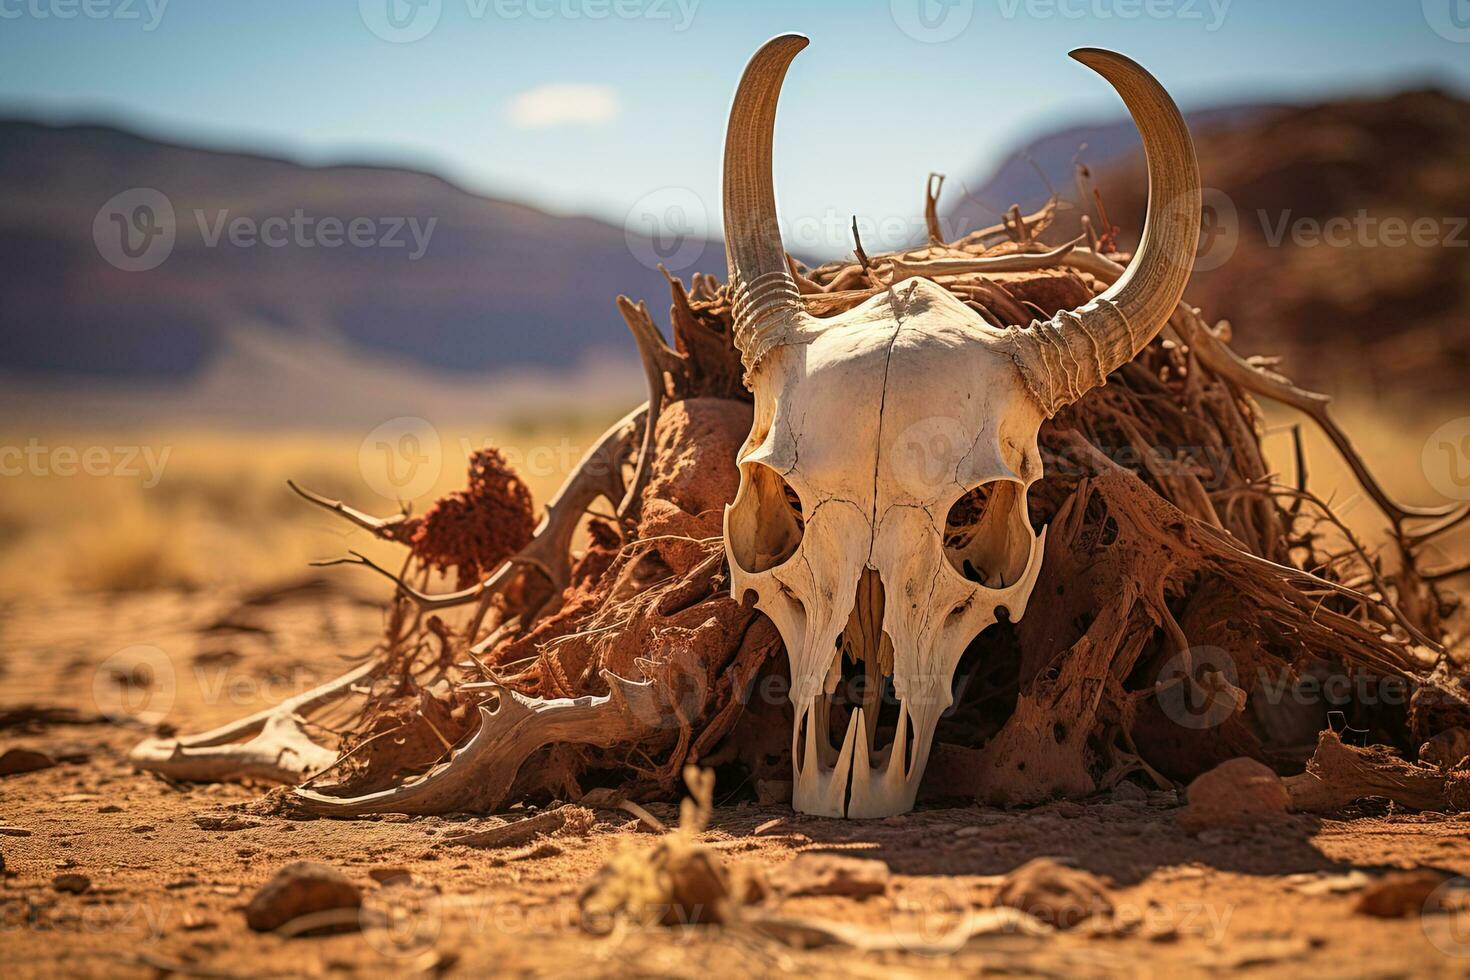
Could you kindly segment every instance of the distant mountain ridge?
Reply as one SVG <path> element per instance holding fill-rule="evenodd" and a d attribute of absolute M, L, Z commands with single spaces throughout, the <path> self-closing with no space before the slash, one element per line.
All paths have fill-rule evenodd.
<path fill-rule="evenodd" d="M 1203 234 L 1187 298 L 1212 318 L 1231 321 L 1241 352 L 1285 356 L 1283 368 L 1296 379 L 1325 392 L 1405 399 L 1451 397 L 1458 412 L 1470 408 L 1470 225 L 1470 101 L 1446 90 L 1425 88 L 1372 97 L 1342 98 L 1311 105 L 1220 110 L 1188 116 L 1206 190 Z M 1045 240 L 1059 243 L 1077 234 L 1082 213 L 1068 155 L 1081 145 L 1110 222 L 1119 228 L 1122 248 L 1135 248 L 1147 202 L 1147 178 L 1136 136 L 1129 123 L 1120 153 L 1114 131 L 1069 130 L 1035 142 L 1031 151 L 1062 199 L 1073 206 L 1060 212 Z M 961 229 L 995 222 L 994 213 L 974 210 L 977 202 L 1019 201 L 1029 212 L 1046 200 L 1048 187 L 1019 156 L 953 206 L 947 218 Z"/>
<path fill-rule="evenodd" d="M 951 194 L 959 195 L 961 186 L 967 191 L 945 211 L 945 220 L 956 237 L 970 230 L 994 224 L 1010 205 L 1019 204 L 1025 214 L 1039 209 L 1054 192 L 1068 201 L 1076 198 L 1074 172 L 1080 162 L 1095 172 L 1105 170 L 1140 153 L 1141 146 L 1134 123 L 1124 115 L 1101 123 L 1075 125 L 1044 133 L 1031 139 L 989 171 L 969 175 L 962 184 L 954 185 Z M 1261 103 L 1209 108 L 1184 114 L 1193 134 L 1234 129 L 1283 110 L 1280 105 Z"/>
<path fill-rule="evenodd" d="M 723 245 L 715 241 L 652 242 L 599 219 L 553 215 L 522 204 L 476 195 L 430 173 L 368 165 L 305 166 L 273 157 L 172 145 L 104 126 L 60 126 L 0 119 L 0 416 L 150 419 L 166 411 L 208 419 L 288 425 L 296 417 L 353 421 L 439 399 L 448 411 L 481 412 L 494 392 L 512 409 L 543 394 L 553 405 L 635 395 L 640 384 L 629 340 L 612 301 L 620 292 L 657 301 L 666 285 L 654 266 L 660 254 L 698 255 L 682 272 L 724 273 Z M 1470 263 L 1465 249 L 1304 248 L 1265 241 L 1258 216 L 1325 219 L 1362 210 L 1410 219 L 1470 214 L 1470 102 L 1427 89 L 1374 99 L 1343 99 L 1312 106 L 1243 105 L 1188 113 L 1207 186 L 1229 199 L 1237 219 L 1228 262 L 1199 265 L 1188 295 L 1211 316 L 1232 319 L 1247 352 L 1302 354 L 1288 366 L 1296 377 L 1328 389 L 1351 369 L 1397 389 L 1396 363 L 1428 385 L 1470 374 Z M 1132 121 L 1121 119 L 1039 135 L 985 176 L 947 184 L 942 221 L 953 235 L 994 223 L 1012 202 L 1031 212 L 1054 192 L 1070 203 L 1046 238 L 1058 242 L 1078 232 L 1074 164 L 1085 161 L 1125 248 L 1136 242 L 1147 191 Z M 1343 336 L 1376 353 L 1333 362 Z M 173 212 L 171 246 L 159 212 Z M 163 255 L 148 271 L 124 271 Z"/>
<path fill-rule="evenodd" d="M 624 229 L 592 218 L 551 215 L 529 206 L 470 193 L 441 178 L 412 170 L 351 165 L 311 167 L 256 154 L 204 150 L 160 142 L 104 126 L 53 126 L 11 119 L 0 124 L 0 370 L 14 375 L 180 382 L 197 376 L 225 350 L 227 333 L 243 324 L 292 336 L 336 338 L 369 354 L 400 357 L 411 365 L 460 374 L 508 367 L 561 368 L 631 351 L 612 299 L 620 292 L 655 296 L 664 283 L 650 260 L 653 244 L 635 250 Z M 706 241 L 686 273 L 723 271 L 723 249 Z M 124 271 L 166 248 L 166 210 L 172 210 L 174 237 L 162 263 L 143 271 Z"/>

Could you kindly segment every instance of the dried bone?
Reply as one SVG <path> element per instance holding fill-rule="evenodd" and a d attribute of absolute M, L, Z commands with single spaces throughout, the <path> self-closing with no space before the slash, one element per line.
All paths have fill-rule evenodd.
<path fill-rule="evenodd" d="M 1327 730 L 1322 732 L 1314 755 L 1305 773 L 1286 778 L 1285 782 L 1294 809 L 1304 812 L 1332 813 L 1360 799 L 1372 797 L 1387 799 L 1403 807 L 1417 810 L 1452 811 L 1465 809 L 1470 803 L 1470 782 L 1457 774 L 1409 763 L 1377 748 L 1361 748 L 1344 744 L 1334 732 Z"/>
<path fill-rule="evenodd" d="M 884 817 L 912 808 L 941 715 L 952 701 L 952 677 L 969 643 L 990 624 L 1024 618 L 1046 544 L 1031 526 L 1026 493 L 1043 474 L 1037 439 L 1042 423 L 1098 385 L 1152 341 L 1182 296 L 1198 231 L 1199 176 L 1188 131 L 1164 89 L 1138 65 L 1112 52 L 1084 48 L 1072 54 L 1117 87 L 1138 123 L 1149 163 L 1150 207 L 1140 252 L 1120 280 L 1089 303 L 1022 327 L 997 328 L 955 296 L 993 306 L 1011 297 L 978 283 L 946 287 L 913 275 L 839 314 L 819 319 L 804 305 L 781 241 L 771 177 L 771 145 L 781 81 L 807 39 L 787 34 L 765 44 L 746 67 L 730 113 L 725 152 L 724 212 L 735 338 L 755 400 L 755 422 L 739 456 L 741 486 L 726 513 L 725 540 L 734 595 L 751 594 L 781 632 L 791 667 L 793 803 L 799 811 L 830 816 Z M 945 549 L 947 515 L 958 500 L 989 486 L 990 508 L 961 555 Z M 868 691 L 840 728 L 830 716 L 843 658 L 834 646 L 863 661 Z M 877 743 L 877 701 L 888 676 L 899 704 L 892 742 Z M 1005 265 L 1008 258 L 914 262 L 930 272 L 977 273 Z M 1054 263 L 1068 247 L 1019 262 L 1032 267 Z M 848 622 L 877 624 L 857 643 Z M 852 392 L 872 393 L 855 405 Z"/>
<path fill-rule="evenodd" d="M 147 740 L 132 749 L 128 759 L 133 765 L 181 781 L 215 781 L 239 778 L 293 784 L 326 768 L 336 760 L 338 753 L 319 745 L 308 736 L 301 715 L 347 696 L 353 687 L 379 671 L 382 665 L 370 660 L 336 679 L 263 711 L 204 733 L 178 738 L 156 738 Z"/>

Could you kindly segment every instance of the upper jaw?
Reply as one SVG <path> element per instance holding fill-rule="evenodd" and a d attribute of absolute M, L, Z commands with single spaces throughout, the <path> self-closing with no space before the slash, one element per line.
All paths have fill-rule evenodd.
<path fill-rule="evenodd" d="M 919 745 L 910 746 L 911 721 L 906 703 L 900 699 L 899 718 L 893 742 L 875 752 L 870 747 L 864 707 L 853 709 L 840 749 L 832 747 L 827 740 L 827 713 L 824 696 L 819 696 L 798 707 L 793 739 L 793 806 L 797 811 L 822 816 L 858 818 L 877 818 L 897 815 L 912 809 L 928 752 L 929 737 L 926 732 Z"/>
<path fill-rule="evenodd" d="M 934 713 L 927 690 L 914 692 L 895 690 L 892 682 L 898 657 L 884 620 L 884 591 L 878 574 L 869 568 L 861 575 L 849 619 L 835 640 L 806 649 L 800 682 L 793 690 L 793 804 L 798 811 L 824 816 L 870 818 L 896 815 L 912 809 L 931 743 Z M 834 739 L 834 711 L 849 710 L 845 726 Z"/>

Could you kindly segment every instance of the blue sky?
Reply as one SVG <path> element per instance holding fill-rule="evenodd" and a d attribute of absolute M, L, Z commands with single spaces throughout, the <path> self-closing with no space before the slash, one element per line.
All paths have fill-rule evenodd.
<path fill-rule="evenodd" d="M 796 61 L 783 98 L 775 163 L 783 213 L 878 216 L 913 214 L 928 170 L 973 175 L 1026 136 L 1058 125 L 1118 114 L 1119 104 L 1103 82 L 1064 55 L 1082 43 L 1117 48 L 1152 69 L 1186 107 L 1259 99 L 1300 101 L 1343 93 L 1370 94 L 1425 82 L 1470 91 L 1470 0 L 247 0 L 0 0 L 0 111 L 58 121 L 106 120 L 179 141 L 279 153 L 312 162 L 367 159 L 429 168 L 476 190 L 622 222 L 636 201 L 669 188 L 686 189 L 717 214 L 720 149 L 729 97 L 745 59 L 765 38 L 784 31 L 807 32 L 814 42 Z"/>

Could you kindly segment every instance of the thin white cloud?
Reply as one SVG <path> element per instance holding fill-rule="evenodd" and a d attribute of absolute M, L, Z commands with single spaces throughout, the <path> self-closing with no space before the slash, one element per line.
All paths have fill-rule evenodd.
<path fill-rule="evenodd" d="M 511 124 L 517 128 L 536 129 L 567 125 L 601 125 L 615 120 L 621 112 L 620 102 L 615 91 L 606 85 L 592 84 L 554 83 L 539 86 L 512 96 L 507 103 L 507 111 Z"/>

